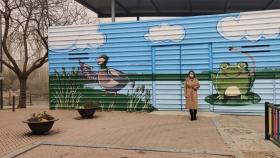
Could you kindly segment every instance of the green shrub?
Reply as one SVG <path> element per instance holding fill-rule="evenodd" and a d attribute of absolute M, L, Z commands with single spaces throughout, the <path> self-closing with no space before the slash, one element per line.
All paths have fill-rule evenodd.
<path fill-rule="evenodd" d="M 90 100 L 92 101 L 87 101 L 81 106 L 79 106 L 79 108 L 88 109 L 97 109 L 101 106 L 100 105 L 99 101 L 94 101 Z"/>

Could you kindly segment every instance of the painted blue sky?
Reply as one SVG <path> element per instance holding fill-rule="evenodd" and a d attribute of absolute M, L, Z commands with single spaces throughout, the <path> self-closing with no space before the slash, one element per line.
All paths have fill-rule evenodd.
<path fill-rule="evenodd" d="M 178 73 L 193 69 L 199 72 L 200 71 L 214 70 L 218 68 L 220 63 L 225 62 L 236 63 L 242 61 L 248 62 L 251 68 L 254 59 L 257 68 L 271 67 L 272 68 L 279 68 L 280 57 L 279 48 L 280 40 L 278 35 L 280 27 L 280 23 L 268 31 L 262 27 L 269 25 L 263 16 L 264 22 L 258 25 L 249 23 L 247 19 L 253 18 L 251 14 L 246 14 L 232 13 L 234 14 L 190 17 L 174 19 L 135 22 L 111 23 L 102 23 L 98 26 L 94 25 L 72 26 L 66 27 L 50 28 L 49 70 L 51 75 L 56 70 L 60 71 L 62 66 L 69 70 L 73 67 L 79 67 L 79 60 L 93 67 L 97 72 L 99 68 L 96 62 L 96 58 L 101 54 L 105 54 L 110 57 L 108 66 L 122 71 L 126 73 L 148 74 L 153 73 Z M 254 26 L 258 30 L 264 29 L 265 31 L 251 31 L 249 28 Z M 236 48 L 236 52 L 229 51 L 230 46 Z M 251 59 L 240 51 L 249 53 L 252 57 Z M 235 27 L 228 28 L 228 24 Z"/>

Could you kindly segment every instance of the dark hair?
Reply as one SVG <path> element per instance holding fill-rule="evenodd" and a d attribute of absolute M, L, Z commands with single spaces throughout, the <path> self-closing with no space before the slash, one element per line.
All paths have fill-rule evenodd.
<path fill-rule="evenodd" d="M 195 79 L 196 77 L 196 75 L 194 71 L 192 70 L 188 72 L 188 78 L 192 72 L 194 76 Z"/>
<path fill-rule="evenodd" d="M 109 58 L 106 54 L 102 54 L 97 58 L 99 59 L 100 58 L 104 58 L 107 62 L 109 59 Z"/>

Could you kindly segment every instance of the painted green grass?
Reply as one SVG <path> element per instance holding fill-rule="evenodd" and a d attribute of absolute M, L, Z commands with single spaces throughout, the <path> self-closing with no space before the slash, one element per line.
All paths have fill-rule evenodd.
<path fill-rule="evenodd" d="M 62 68 L 62 72 L 58 73 L 56 70 L 54 75 L 50 77 L 50 109 L 73 109 L 78 107 L 82 105 L 88 101 L 99 101 L 101 110 L 108 110 L 137 111 L 148 111 L 148 112 L 156 110 L 151 103 L 151 93 L 149 89 L 145 89 L 145 85 L 141 84 L 136 86 L 134 81 L 130 82 L 132 83 L 130 88 L 127 92 L 127 94 L 105 93 L 105 91 L 88 88 L 84 88 L 84 84 L 89 83 L 89 81 L 84 79 L 78 72 L 78 69 L 73 68 L 71 72 L 66 72 L 64 68 Z"/>
<path fill-rule="evenodd" d="M 78 69 L 73 68 L 71 72 L 66 72 L 63 67 L 60 73 L 56 71 L 54 75 L 50 76 L 50 108 L 53 109 L 59 108 L 60 109 L 72 109 L 83 104 L 89 100 L 96 100 L 100 101 L 101 109 L 104 110 L 112 110 L 135 111 L 151 111 L 156 110 L 151 104 L 151 95 L 150 90 L 145 90 L 147 89 L 141 87 L 146 85 L 135 85 L 128 90 L 127 94 L 110 94 L 112 93 L 105 94 L 104 90 L 99 90 L 87 88 L 84 88 L 84 84 L 93 82 L 85 79 L 79 74 Z M 130 81 L 134 83 L 137 81 L 184 81 L 187 74 L 129 74 L 128 76 Z M 280 69 L 262 69 L 256 71 L 255 79 L 280 79 Z M 197 78 L 201 81 L 211 81 L 211 76 L 215 75 L 218 71 L 212 72 L 205 71 L 197 74 Z M 205 100 L 214 104 L 222 104 L 211 97 Z"/>
<path fill-rule="evenodd" d="M 83 88 L 79 90 L 79 92 L 82 96 L 78 105 L 82 105 L 83 104 L 87 101 L 91 100 L 95 101 L 99 101 L 100 105 L 100 109 L 106 111 L 116 110 L 123 111 L 146 111 L 150 112 L 155 110 L 157 109 L 153 107 L 150 102 L 144 99 L 143 100 L 139 98 L 139 94 L 129 94 L 131 95 L 117 94 L 109 93 L 105 94 L 105 92 L 101 90 L 99 90 L 88 88 Z M 70 106 L 60 106 L 57 108 L 65 109 L 71 109 L 75 107 Z M 54 109 L 58 107 L 56 107 L 56 102 L 51 102 L 52 105 L 50 107 Z M 134 95 L 134 97 L 131 96 Z"/>
<path fill-rule="evenodd" d="M 141 94 L 137 93 L 128 94 L 128 95 L 121 94 L 109 93 L 105 94 L 105 92 L 101 90 L 97 90 L 88 88 L 84 88 L 82 93 L 83 95 L 83 99 L 81 100 L 97 100 L 100 102 L 100 106 L 101 110 L 109 111 L 113 110 L 128 111 L 148 111 L 148 112 L 156 110 L 151 104 L 150 102 L 146 102 L 145 99 L 141 99 Z M 83 102 L 80 103 L 83 104 Z"/>
<path fill-rule="evenodd" d="M 70 108 L 74 108 L 78 106 L 83 95 L 79 92 L 79 88 L 80 90 L 82 86 L 79 82 L 80 78 L 78 74 L 78 70 L 73 68 L 71 72 L 66 72 L 64 68 L 62 68 L 62 72 L 60 73 L 56 70 L 54 75 L 50 81 L 50 85 L 55 85 L 50 91 L 50 100 L 51 108 L 63 108 L 67 107 Z"/>

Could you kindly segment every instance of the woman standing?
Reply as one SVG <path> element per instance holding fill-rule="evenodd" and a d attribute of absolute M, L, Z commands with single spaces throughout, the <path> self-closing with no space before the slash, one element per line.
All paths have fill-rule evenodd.
<path fill-rule="evenodd" d="M 196 120 L 196 117 L 198 105 L 198 96 L 197 91 L 199 88 L 200 87 L 199 82 L 197 79 L 194 71 L 189 71 L 188 76 L 186 78 L 184 85 L 184 92 L 186 101 L 186 105 L 185 107 L 190 110 L 189 111 L 191 116 L 191 120 Z"/>

